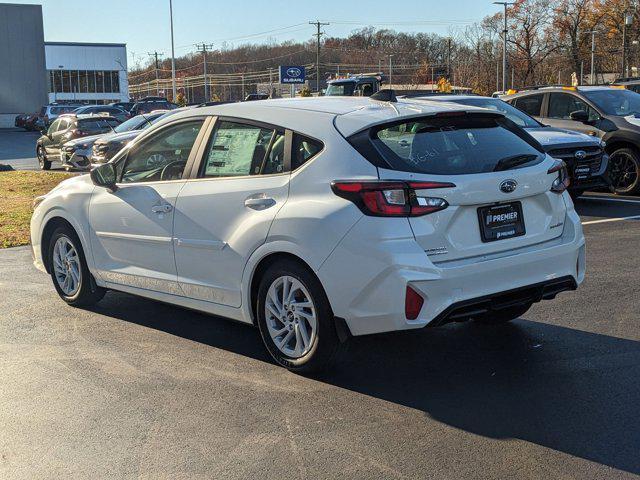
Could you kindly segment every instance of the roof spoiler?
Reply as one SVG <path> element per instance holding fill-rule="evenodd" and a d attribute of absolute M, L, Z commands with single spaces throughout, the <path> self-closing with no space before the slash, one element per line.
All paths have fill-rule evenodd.
<path fill-rule="evenodd" d="M 371 99 L 379 101 L 390 102 L 397 102 L 397 98 L 393 89 L 382 89 L 370 96 Z"/>

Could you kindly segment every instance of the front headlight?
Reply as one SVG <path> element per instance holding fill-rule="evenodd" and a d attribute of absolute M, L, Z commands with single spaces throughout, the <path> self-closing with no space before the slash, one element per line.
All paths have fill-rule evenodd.
<path fill-rule="evenodd" d="M 45 200 L 46 196 L 47 195 L 40 195 L 42 196 L 35 197 L 32 203 L 32 207 L 34 210 Z"/>

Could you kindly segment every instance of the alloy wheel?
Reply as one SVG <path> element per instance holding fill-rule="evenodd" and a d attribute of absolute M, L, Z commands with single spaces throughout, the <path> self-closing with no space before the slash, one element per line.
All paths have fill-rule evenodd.
<path fill-rule="evenodd" d="M 610 174 L 614 189 L 619 193 L 625 193 L 633 189 L 638 179 L 638 167 L 634 158 L 630 153 L 624 152 L 616 152 L 610 159 L 611 166 L 610 169 Z"/>
<path fill-rule="evenodd" d="M 71 297 L 77 293 L 81 285 L 82 276 L 79 256 L 76 249 L 68 237 L 62 236 L 57 239 L 53 249 L 52 261 L 56 282 L 65 295 Z"/>
<path fill-rule="evenodd" d="M 300 358 L 310 351 L 316 339 L 317 331 L 317 317 L 315 305 L 306 287 L 297 279 L 291 276 L 281 276 L 274 280 L 268 290 L 265 303 L 265 318 L 268 331 L 276 347 L 284 354 L 292 358 Z"/>

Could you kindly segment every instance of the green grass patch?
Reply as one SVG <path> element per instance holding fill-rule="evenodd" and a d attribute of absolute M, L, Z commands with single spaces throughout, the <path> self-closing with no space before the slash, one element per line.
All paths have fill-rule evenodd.
<path fill-rule="evenodd" d="M 32 171 L 10 171 L 8 172 L 0 172 L 0 248 L 5 248 L 29 244 L 30 239 L 29 230 L 33 198 L 48 192 L 63 180 L 73 175 L 65 173 Z"/>

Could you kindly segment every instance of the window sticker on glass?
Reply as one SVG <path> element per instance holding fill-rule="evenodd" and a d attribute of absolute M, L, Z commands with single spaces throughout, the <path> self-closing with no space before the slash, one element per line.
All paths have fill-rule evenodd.
<path fill-rule="evenodd" d="M 244 176 L 259 173 L 274 130 L 231 122 L 222 121 L 216 130 L 213 140 L 208 152 L 204 175 L 210 177 Z"/>

